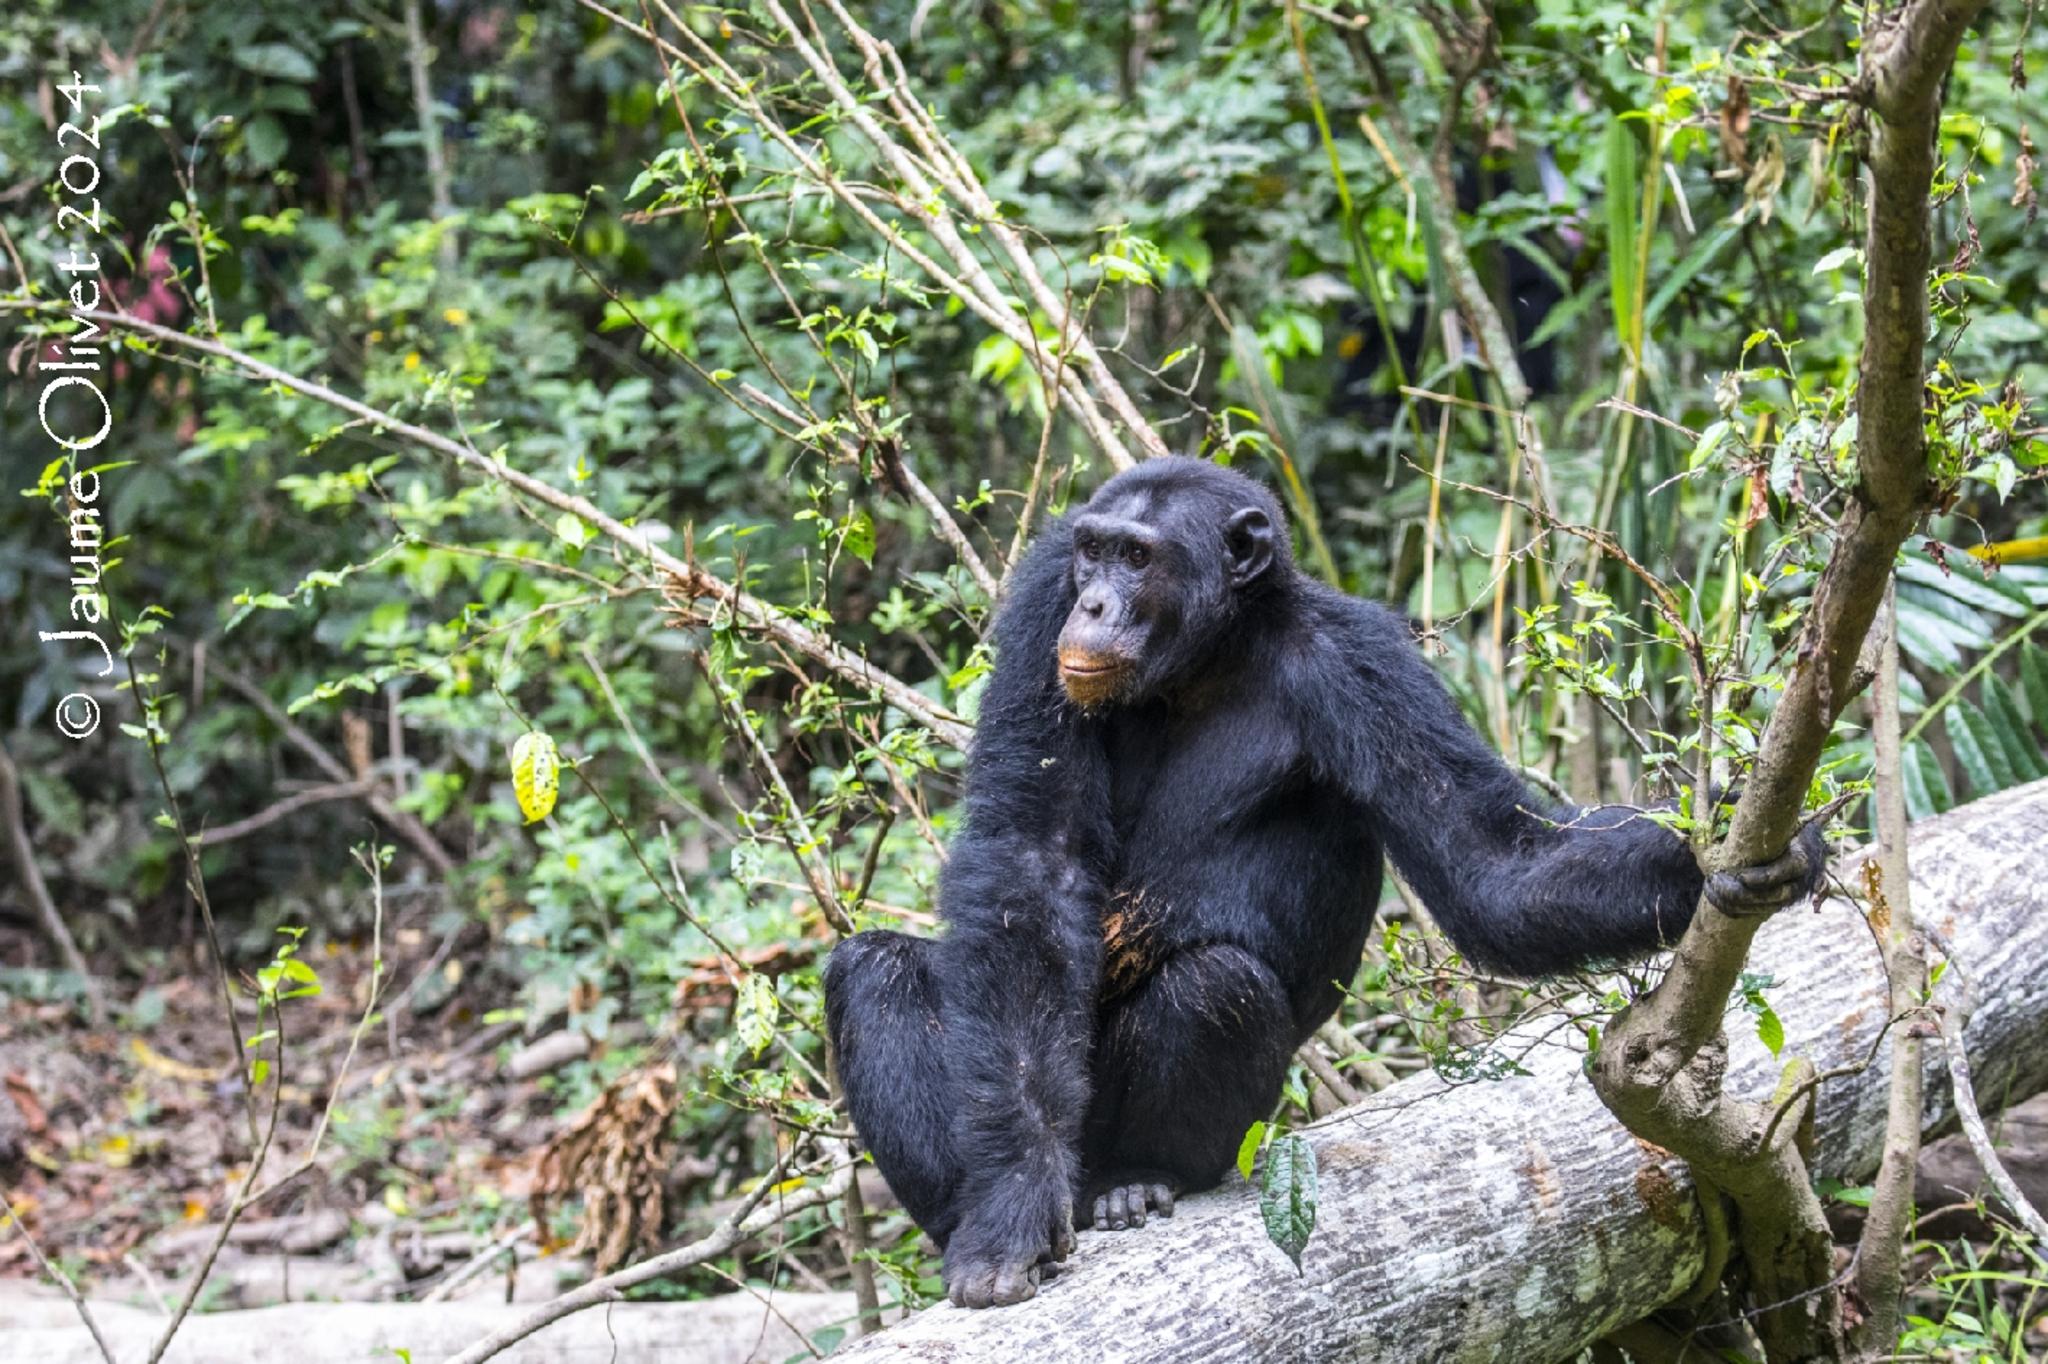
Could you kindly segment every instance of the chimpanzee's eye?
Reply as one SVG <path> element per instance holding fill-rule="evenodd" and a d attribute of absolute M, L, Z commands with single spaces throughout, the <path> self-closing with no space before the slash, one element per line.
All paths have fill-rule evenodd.
<path fill-rule="evenodd" d="M 1100 547 L 1093 539 L 1081 542 L 1080 549 L 1083 557 L 1091 562 L 1099 561 L 1100 555 Z"/>
<path fill-rule="evenodd" d="M 1149 561 L 1149 551 L 1143 544 L 1132 543 L 1125 552 L 1125 560 L 1132 569 L 1143 569 Z"/>

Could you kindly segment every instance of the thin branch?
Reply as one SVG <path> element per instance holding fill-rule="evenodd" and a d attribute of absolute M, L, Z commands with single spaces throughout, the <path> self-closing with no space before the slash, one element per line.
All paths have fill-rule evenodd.
<path fill-rule="evenodd" d="M 12 1195 L 4 1186 L 0 1186 L 0 1218 L 19 1231 L 40 1272 L 57 1285 L 76 1309 L 106 1364 L 120 1363 L 92 1314 L 87 1303 L 68 1276 L 46 1258 L 40 1247 L 13 1209 Z"/>
<path fill-rule="evenodd" d="M 259 831 L 308 806 L 362 796 L 375 790 L 375 781 L 367 779 L 320 785 L 293 794 L 254 814 L 228 824 L 202 830 L 197 840 L 202 847 L 227 843 Z"/>
<path fill-rule="evenodd" d="M 678 808 L 695 818 L 703 828 L 729 844 L 738 842 L 737 836 L 715 820 L 708 811 L 676 790 L 663 774 L 629 715 L 618 700 L 606 671 L 599 662 L 593 649 L 586 643 L 579 651 L 643 766 L 660 791 Z"/>
<path fill-rule="evenodd" d="M 899 448 L 886 446 L 877 452 L 888 476 L 900 480 L 916 502 L 926 510 L 936 531 L 947 543 L 993 605 L 999 594 L 997 581 L 942 501 L 919 476 Z M 742 383 L 739 388 L 743 395 L 793 425 L 805 425 L 803 419 L 789 407 L 753 385 Z M 840 457 L 851 462 L 859 460 L 859 450 L 847 441 L 839 441 Z"/>
<path fill-rule="evenodd" d="M 232 365 L 251 376 L 351 414 L 376 428 L 443 456 L 474 473 L 506 485 L 560 511 L 568 511 L 667 575 L 672 602 L 717 598 L 728 604 L 743 625 L 768 635 L 853 683 L 876 690 L 893 706 L 924 725 L 951 747 L 965 749 L 972 729 L 946 709 L 853 652 L 788 617 L 777 608 L 659 547 L 645 535 L 590 503 L 448 437 L 397 418 L 317 382 L 296 376 L 226 345 L 121 313 L 73 310 L 62 315 L 118 327 L 166 344 L 192 350 Z M 51 305 L 0 300 L 0 311 L 52 311 Z"/>
<path fill-rule="evenodd" d="M 721 715 L 783 807 L 784 823 L 779 832 L 803 875 L 822 916 L 841 935 L 852 935 L 854 927 L 832 889 L 832 869 L 818 854 L 819 843 L 805 815 L 733 689 L 713 673 L 708 655 L 700 651 L 698 656 L 706 681 L 719 705 Z"/>
<path fill-rule="evenodd" d="M 209 671 L 259 711 L 279 730 L 283 737 L 339 785 L 357 781 L 350 769 L 302 728 L 254 682 L 218 660 L 209 660 Z M 396 807 L 387 797 L 373 789 L 363 794 L 366 805 L 425 858 L 439 876 L 446 878 L 456 870 L 456 861 L 417 817 Z"/>
<path fill-rule="evenodd" d="M 4 825 L 8 849 L 25 896 L 34 907 L 45 932 L 68 970 L 79 977 L 93 1027 L 97 1028 L 105 1025 L 106 1017 L 103 1000 L 89 968 L 43 880 L 25 820 L 18 771 L 4 744 L 0 744 L 0 825 Z"/>
<path fill-rule="evenodd" d="M 1872 631 L 1879 638 L 1871 703 L 1877 842 L 1877 854 L 1864 864 L 1866 916 L 1883 955 L 1891 1015 L 1896 1018 L 1921 1010 L 1927 984 L 1925 939 L 1916 931 L 1910 891 L 1899 694 L 1900 663 L 1894 585 Z M 1900 1304 L 1903 1298 L 1905 1244 L 1911 1225 L 1916 1166 L 1920 1155 L 1923 1106 L 1922 1019 L 1915 1018 L 1894 1033 L 1890 1064 L 1885 1143 L 1858 1248 L 1854 1290 L 1868 1316 L 1856 1327 L 1866 1347 L 1876 1355 L 1896 1342 Z"/>
<path fill-rule="evenodd" d="M 444 1364 L 481 1364 L 556 1321 L 593 1306 L 621 1299 L 625 1289 L 663 1278 L 722 1255 L 761 1232 L 795 1214 L 843 1198 L 856 1166 L 841 1153 L 839 1165 L 831 1177 L 778 1199 L 773 1206 L 758 1207 L 771 1188 L 780 1187 L 779 1170 L 763 1178 L 753 1194 L 713 1231 L 696 1241 L 595 1280 L 546 1303 L 516 1323 L 448 1358 Z"/>
<path fill-rule="evenodd" d="M 459 1288 L 485 1272 L 501 1255 L 512 1252 L 516 1261 L 517 1246 L 536 1236 L 536 1224 L 530 1219 L 518 1224 L 494 1240 L 465 1263 L 446 1277 L 418 1301 L 423 1304 L 446 1301 Z"/>
<path fill-rule="evenodd" d="M 419 0 L 404 0 L 403 13 L 408 68 L 429 187 L 431 216 L 436 222 L 450 217 L 454 211 L 438 113 L 432 90 L 430 71 L 431 52 L 425 39 Z M 444 268 L 452 268 L 455 263 L 455 244 L 453 236 L 444 233 L 440 242 L 440 260 Z"/>
<path fill-rule="evenodd" d="M 2042 1246 L 2048 1246 L 2048 1220 L 2031 1204 L 2005 1166 L 1986 1127 L 1975 1093 L 1964 1034 L 1971 1006 L 1967 988 L 1953 954 L 1943 942 L 1942 951 L 1947 956 L 1961 996 L 1957 1003 L 1937 1010 L 1954 1105 L 1968 1143 L 1992 1187 L 2021 1224 Z"/>

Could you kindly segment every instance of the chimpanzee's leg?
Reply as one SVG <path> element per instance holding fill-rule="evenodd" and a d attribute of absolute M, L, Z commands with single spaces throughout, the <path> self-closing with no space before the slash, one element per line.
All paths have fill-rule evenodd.
<path fill-rule="evenodd" d="M 884 1178 L 918 1225 L 943 1249 L 959 1217 L 953 1201 L 960 1177 L 950 1129 L 954 1110 L 940 1031 L 938 983 L 933 973 L 933 942 L 892 932 L 867 930 L 842 942 L 833 950 L 824 975 L 826 1018 L 838 1072 L 854 1125 Z"/>
<path fill-rule="evenodd" d="M 1077 1203 L 1077 1218 L 1109 1230 L 1142 1225 L 1148 1211 L 1169 1215 L 1176 1193 L 1214 1186 L 1229 1169 L 1249 1125 L 1269 1115 L 1283 1085 L 1298 1031 L 1279 979 L 1259 958 L 1236 946 L 1211 945 L 1179 949 L 1131 993 L 1111 1006 L 1102 1022 L 1095 1069 L 1097 1089 L 1086 1132 L 1086 1187 Z"/>

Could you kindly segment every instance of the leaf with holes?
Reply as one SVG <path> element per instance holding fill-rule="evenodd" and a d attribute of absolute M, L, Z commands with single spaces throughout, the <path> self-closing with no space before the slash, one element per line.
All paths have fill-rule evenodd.
<path fill-rule="evenodd" d="M 1316 1156 L 1306 1140 L 1298 1134 L 1289 1134 L 1274 1141 L 1266 1151 L 1260 1186 L 1260 1209 L 1269 1239 L 1287 1255 L 1300 1274 L 1302 1267 L 1302 1255 L 1316 1224 L 1318 1194 Z"/>
<path fill-rule="evenodd" d="M 757 1058 L 773 1040 L 778 1013 L 778 1002 L 773 977 L 759 972 L 748 973 L 741 981 L 737 994 L 733 1018 L 735 1037 Z"/>
<path fill-rule="evenodd" d="M 555 743 L 545 732 L 534 730 L 522 735 L 512 748 L 512 765 L 515 794 L 520 810 L 529 824 L 546 818 L 555 807 L 558 790 L 560 759 Z"/>

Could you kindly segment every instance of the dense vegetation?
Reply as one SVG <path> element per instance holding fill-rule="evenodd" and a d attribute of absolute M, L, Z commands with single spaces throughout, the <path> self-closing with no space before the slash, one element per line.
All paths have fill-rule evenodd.
<path fill-rule="evenodd" d="M 786 31 L 779 6 L 237 5 L 25 2 L 0 21 L 0 198 L 10 331 L 0 481 L 0 719 L 42 876 L 126 1037 L 184 1018 L 182 1063 L 219 1069 L 229 1150 L 149 1180 L 130 1242 L 243 1159 L 240 1104 L 284 1074 L 332 1079 L 365 1008 L 359 1069 L 491 1031 L 497 1048 L 569 1029 L 594 1044 L 544 1083 L 542 1141 L 593 1130 L 650 1083 L 669 1148 L 643 1151 L 654 1199 L 553 1199 L 590 1187 L 558 1143 L 539 1239 L 580 1241 L 605 1268 L 676 1238 L 708 1205 L 766 1181 L 809 1135 L 839 1132 L 818 1031 L 818 967 L 848 926 L 928 924 L 999 580 L 1028 534 L 1148 442 L 1099 399 L 1098 369 L 1131 396 L 1166 449 L 1258 472 L 1283 493 L 1305 567 L 1408 611 L 1475 724 L 1535 777 L 1585 798 L 1646 801 L 1753 751 L 1854 473 L 1866 113 L 1853 100 L 1856 6 L 1399 5 L 1375 10 L 1219 0 L 861 5 L 858 24 L 894 47 L 863 55 L 829 3 Z M 1916 815 L 2048 774 L 2048 502 L 2048 251 L 2039 209 L 2048 23 L 2002 5 L 1963 41 L 1941 118 L 1926 435 L 1939 508 L 1904 554 L 1896 595 L 1907 805 Z M 1476 1079 L 1516 1064 L 1488 1043 L 1496 1016 L 1557 997 L 1473 979 L 1389 889 L 1392 915 L 1326 1053 L 1301 1070 L 1274 1131 L 1424 1064 Z M 461 1105 L 377 1083 L 349 1091 L 300 1203 L 385 1207 L 495 1234 L 522 1215 L 475 1163 L 515 1139 L 445 1131 Z M 30 366 L 65 331 L 74 178 L 59 181 L 74 71 L 91 83 L 108 299 L 142 319 L 104 379 L 114 434 L 72 458 L 46 435 Z M 2027 1357 L 2029 1289 L 1990 1293 L 1970 1270 L 1922 1285 L 1907 1347 Z M 9 1025 L 87 1026 L 84 981 L 42 943 L 27 894 L 5 935 Z M 36 639 L 72 628 L 74 471 L 98 468 L 107 638 L 127 661 L 102 682 L 94 653 Z M 962 279 L 921 176 L 958 154 L 1024 246 L 1021 264 L 969 214 L 962 249 L 989 273 Z M 57 1167 L 100 1160 L 119 1123 L 22 1177 L 74 1218 L 56 1247 L 79 1266 L 109 1226 Z M 901 1216 L 881 1216 L 852 1262 L 880 1267 L 884 1299 L 930 1300 L 935 1269 Z M 1830 739 L 1809 807 L 1868 789 L 1868 716 L 1852 707 Z M 1940 1252 L 2020 1283 L 2043 1262 L 2004 1239 Z M 850 1257 L 811 1212 L 788 1252 L 838 1282 Z M 58 699 L 86 689 L 108 721 L 83 742 L 56 733 Z M 718 1265 L 763 1282 L 794 1273 L 774 1246 Z M 243 1038 L 220 1026 L 214 952 L 236 984 Z M 1621 998 L 1610 981 L 1574 1004 L 1589 1028 Z M 877 149 L 863 116 L 930 133 Z M 909 688 L 890 703 L 861 681 L 860 659 Z M 290 1130 L 310 1137 L 325 1091 L 298 1097 Z M 1063 343 L 1064 312 L 1085 321 L 1094 359 Z M 98 421 L 67 392 L 52 424 Z M 849 94 L 807 57 L 832 51 Z M 1771 981 L 1745 989 L 1765 1028 Z"/>

